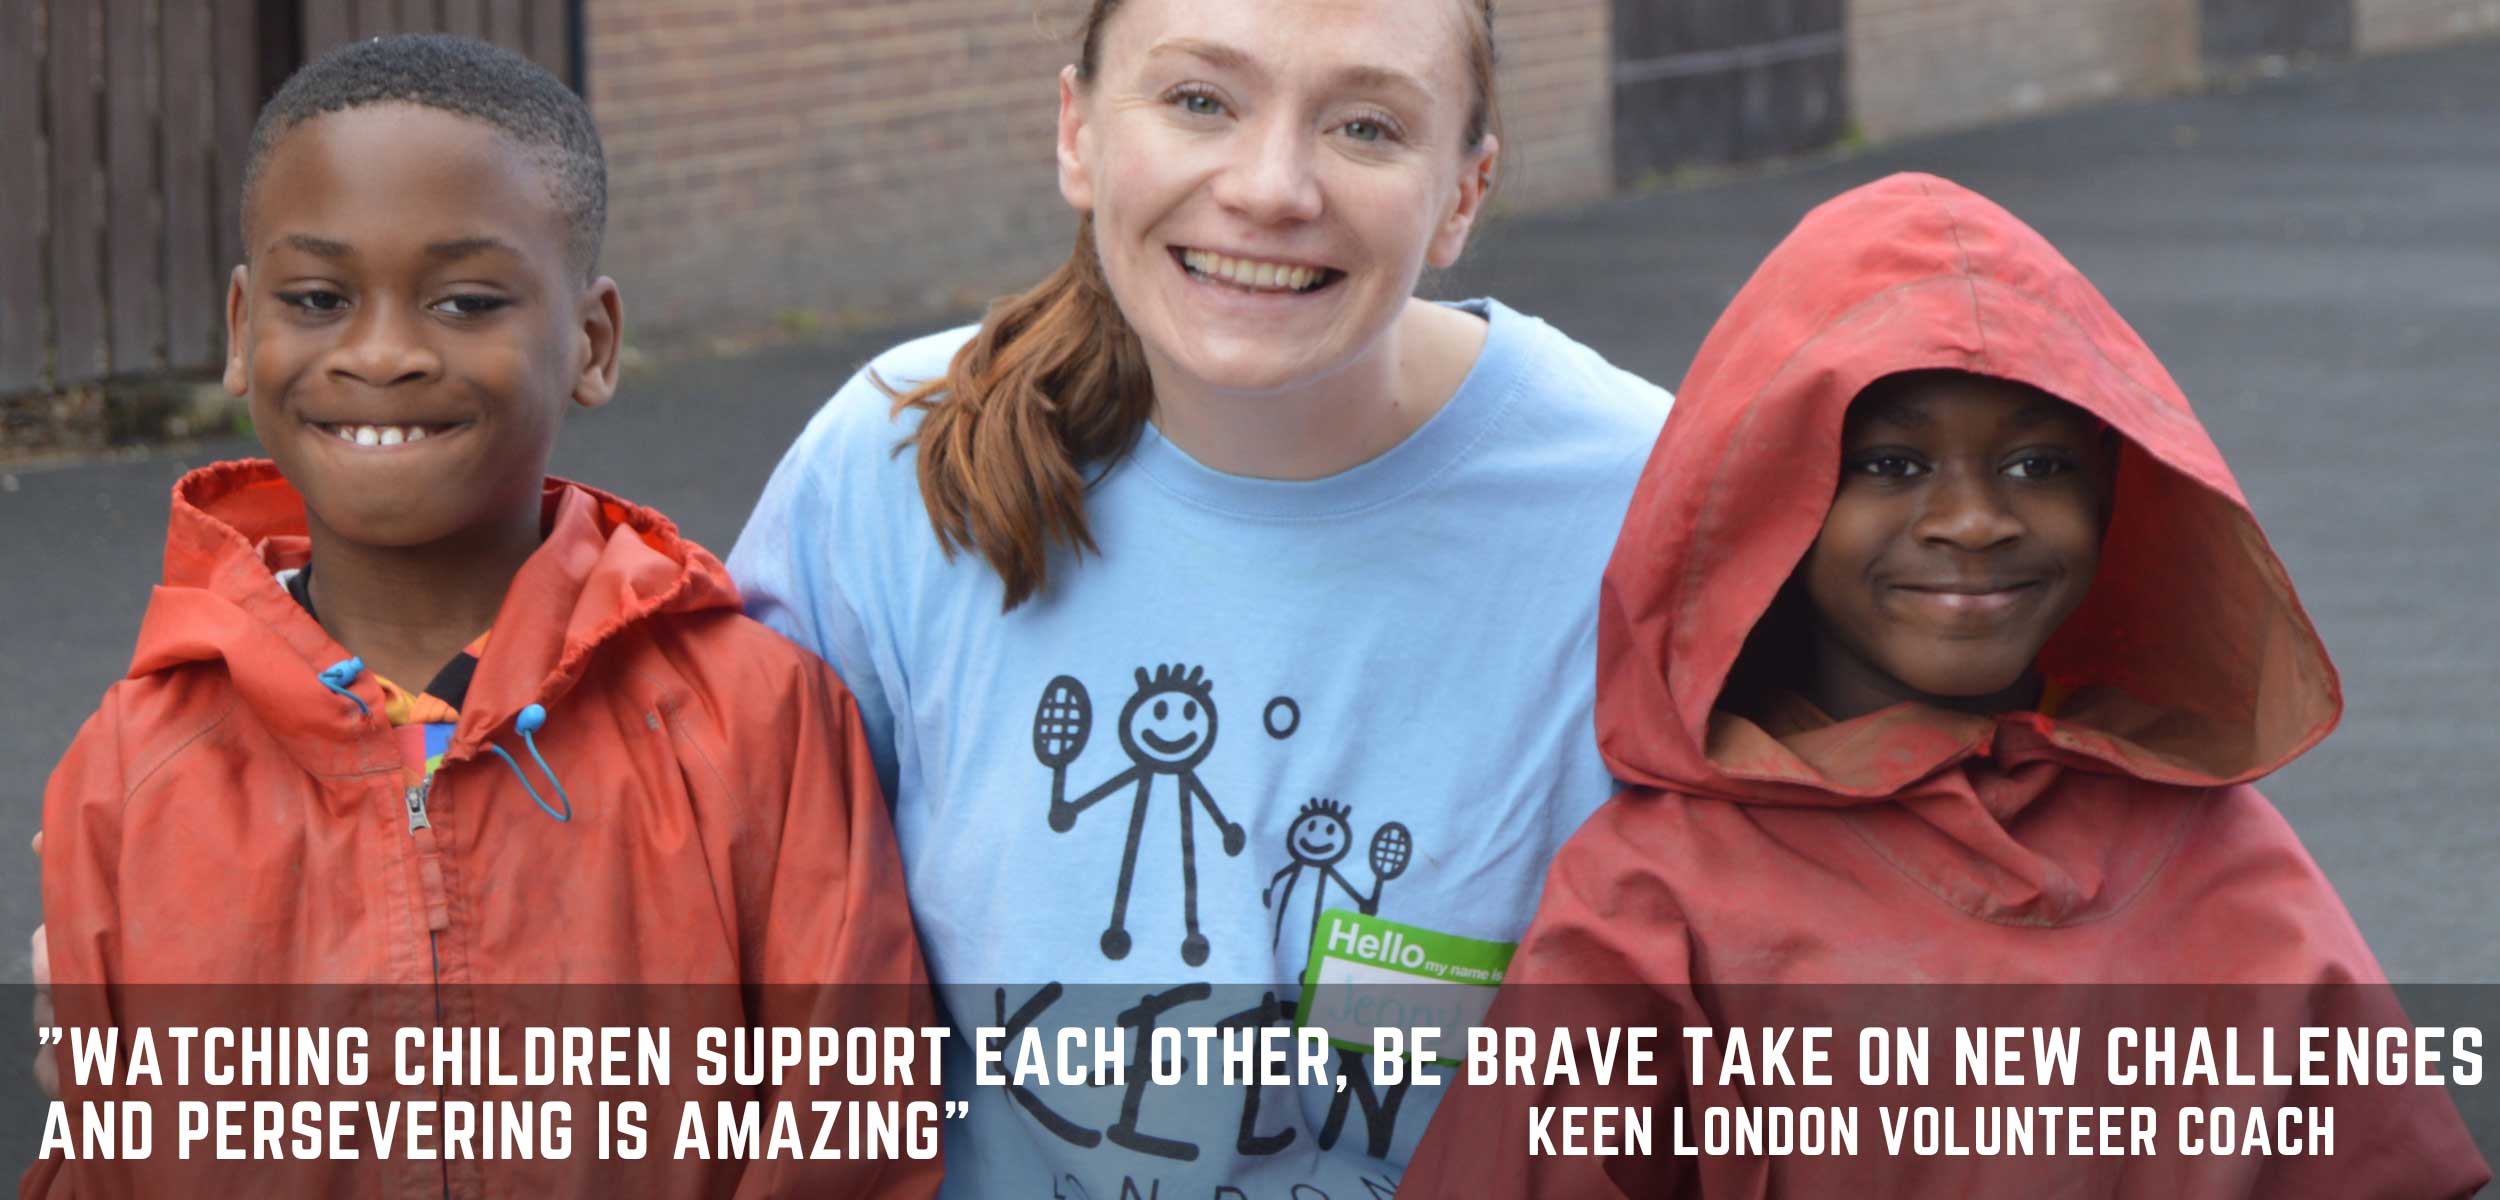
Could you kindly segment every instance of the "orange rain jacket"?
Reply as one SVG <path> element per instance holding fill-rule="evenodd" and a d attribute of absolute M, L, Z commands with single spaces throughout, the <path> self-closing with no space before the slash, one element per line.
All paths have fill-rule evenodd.
<path fill-rule="evenodd" d="M 363 706 L 324 685 L 321 673 L 349 656 L 272 576 L 308 558 L 302 501 L 270 463 L 251 460 L 192 471 L 174 489 L 165 562 L 126 678 L 111 688 L 48 783 L 43 899 L 61 1025 L 109 1025 L 145 1008 L 211 1024 L 269 1002 L 274 989 L 221 991 L 133 985 L 373 984 L 366 999 L 421 997 L 405 1024 L 463 1027 L 643 1021 L 738 1025 L 769 1003 L 755 985 L 846 984 L 806 991 L 781 1012 L 799 1023 L 934 1024 L 887 814 L 850 695 L 820 661 L 739 613 L 739 597 L 719 562 L 657 513 L 560 479 L 546 484 L 547 537 L 510 583 L 442 765 L 424 792 L 423 817 L 370 675 L 347 685 Z M 594 1170 L 616 1170 L 636 1196 L 715 1194 L 739 1182 L 739 1165 L 672 1160 L 673 1114 L 654 1113 L 647 1162 L 594 1165 L 589 1104 L 577 1103 L 573 1162 L 357 1162 L 279 1182 L 295 1194 L 562 1195 L 590 1190 Z M 28 1172 L 22 1195 L 180 1194 L 180 1186 L 109 1163 L 50 1163 Z M 938 1163 L 904 1160 L 841 1178 L 878 1196 L 934 1193 Z M 570 797 L 571 821 L 551 820 L 491 746 L 501 746 L 551 804 L 550 774 Z M 515 718 L 534 703 L 547 714 L 531 745 L 517 735 Z M 229 1194 L 243 1176 L 208 1173 L 192 1183 Z M 387 1081 L 389 1059 L 376 1041 L 373 1076 Z M 517 1068 L 517 1032 L 504 1055 Z"/>
<path fill-rule="evenodd" d="M 1678 1026 L 1862 1025 L 1888 1005 L 1940 1018 L 1934 1081 L 1950 1076 L 1952 1024 L 2084 1023 L 2124 1011 L 2173 1028 L 2255 1011 L 2269 1024 L 2332 1023 L 2320 1011 L 2402 1025 L 2386 991 L 2379 967 L 2329 884 L 2276 810 L 2249 784 L 2320 742 L 2341 714 L 2338 676 L 2234 480 L 2176 384 L 2098 292 L 2038 234 L 1987 199 L 1933 176 L 1898 175 L 1844 194 L 1810 213 L 1746 284 L 1704 342 L 1640 484 L 1602 587 L 1598 739 L 1624 790 L 1562 849 L 1492 1019 L 1540 1027 L 1661 1025 L 1664 1096 L 1616 1088 L 1615 1101 L 1659 1109 L 1652 1156 L 1528 1157 L 1529 1106 L 1576 1102 L 1569 1087 L 1464 1088 L 1442 1106 L 1404 1181 L 1401 1196 L 1911 1196 L 2048 1195 L 2427 1197 L 2467 1194 L 2490 1175 L 2440 1088 L 2372 1088 L 2335 1094 L 2335 1157 L 1887 1157 L 1875 1108 L 1939 1100 L 1838 1088 L 1753 1089 L 1680 1065 Z M 1718 706 L 1741 649 L 1817 536 L 1836 485 L 1847 405 L 1880 376 L 1938 367 L 2025 382 L 2087 410 L 2123 437 L 2111 522 L 2092 592 L 2041 653 L 2041 671 L 2070 697 L 2056 712 L 1981 717 L 1910 703 L 1837 724 L 1794 703 L 1771 730 Z M 1674 1156 L 1666 1135 L 1679 1107 L 1862 1104 L 1861 1156 Z M 2177 1103 L 2177 1092 L 2035 1089 L 2032 1105 Z M 2298 1102 L 2256 1090 L 2205 1097 L 2225 1107 Z M 2280 989 L 2068 986 L 2274 984 Z M 1860 984 L 1991 985 L 1886 990 Z"/>

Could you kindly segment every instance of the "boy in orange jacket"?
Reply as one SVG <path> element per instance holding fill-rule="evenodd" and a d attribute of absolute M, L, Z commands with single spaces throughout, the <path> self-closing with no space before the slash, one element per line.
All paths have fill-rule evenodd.
<path fill-rule="evenodd" d="M 1602 589 L 1598 734 L 1622 791 L 1563 847 L 1492 1019 L 1539 1029 L 1661 1027 L 1661 1087 L 1471 1087 L 1443 1104 L 1401 1187 L 1401 1196 L 1836 1195 L 2457 1196 L 2490 1175 L 2438 1086 L 2174 1090 L 2106 1090 L 2141 1062 L 2105 1062 L 2092 1031 L 2075 1087 L 2007 1086 L 2042 1113 L 2074 1105 L 2227 1105 L 2233 1122 L 2262 1102 L 2333 1109 L 2332 1156 L 2204 1151 L 2215 1123 L 2162 1120 L 2154 1140 L 2071 1158 L 2055 1124 L 2024 1153 L 1891 1153 L 1875 1126 L 1878 1105 L 1935 1105 L 1935 1092 L 1858 1089 L 1852 1026 L 2195 1026 L 2240 1019 L 2291 1042 L 2293 1025 L 2403 1025 L 2362 936 L 2287 824 L 2249 784 L 2322 740 L 2341 711 L 2337 674 L 2237 486 L 2173 380 L 2095 289 L 2038 234 L 1986 199 L 1933 176 L 1900 175 L 1851 191 L 1810 213 L 1732 302 L 1701 349 L 1637 492 Z M 1772 1086 L 1681 1035 L 1702 1028 L 1725 1040 L 1764 1027 L 1836 1026 L 1832 1087 Z M 1531 1108 L 1615 1103 L 1656 1114 L 1652 1154 L 1536 1157 Z M 1850 1155 L 1828 1133 L 1755 1147 L 1710 1135 L 1715 1113 L 1857 1105 L 1868 1127 Z M 1934 1083 L 1949 1085 L 1953 1034 L 1936 1033 Z"/>
<path fill-rule="evenodd" d="M 924 977 L 885 809 L 850 696 L 826 667 L 745 616 L 722 565 L 656 513 L 545 473 L 564 407 L 603 405 L 618 385 L 619 288 L 594 270 L 606 206 L 603 154 L 585 106 L 559 80 L 514 54 L 462 38 L 400 36 L 351 44 L 303 68 L 263 109 L 244 176 L 247 261 L 231 275 L 225 387 L 249 398 L 255 430 L 273 459 L 204 467 L 176 485 L 164 565 L 127 677 L 109 691 L 47 786 L 43 854 L 49 955 L 61 1025 L 128 1023 L 153 984 L 380 984 L 415 998 L 418 1025 L 527 1024 L 519 984 L 642 986 L 707 1024 L 765 1020 L 765 986 L 840 983 L 778 1013 L 836 1024 L 928 1024 Z M 577 1190 L 592 1171 L 631 1172 L 635 1194 L 704 1194 L 740 1181 L 736 1163 L 597 1163 L 581 1105 L 572 1161 L 361 1161 L 285 1178 L 308 1192 L 405 1184 L 430 1194 L 514 1195 Z M 933 1192 L 935 1161 L 849 1166 L 841 1185 L 884 1195 Z M 149 1166 L 48 1159 L 28 1174 L 26 1193 L 67 1192 L 96 1173 Z"/>

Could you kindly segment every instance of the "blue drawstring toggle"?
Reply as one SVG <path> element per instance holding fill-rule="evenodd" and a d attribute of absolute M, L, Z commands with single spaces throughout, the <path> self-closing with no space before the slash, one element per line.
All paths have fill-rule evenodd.
<path fill-rule="evenodd" d="M 354 702 L 362 715 L 370 716 L 369 706 L 348 687 L 363 673 L 364 665 L 360 657 L 348 657 L 319 672 L 319 680 L 329 690 Z"/>
<path fill-rule="evenodd" d="M 529 752 L 546 776 L 559 798 L 561 810 L 548 804 L 532 786 L 526 775 L 511 755 L 501 747 L 488 743 L 487 748 L 505 761 L 532 800 L 551 818 L 559 822 L 569 822 L 572 818 L 571 803 L 560 782 L 536 746 L 532 735 L 544 726 L 546 714 L 542 705 L 530 704 L 517 715 L 515 726 Z"/>

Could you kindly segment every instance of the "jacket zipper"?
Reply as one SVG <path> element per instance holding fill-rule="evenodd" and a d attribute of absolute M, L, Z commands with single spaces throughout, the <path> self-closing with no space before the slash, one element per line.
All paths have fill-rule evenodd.
<path fill-rule="evenodd" d="M 440 856 L 440 848 L 426 807 L 432 782 L 430 777 L 406 789 L 405 800 L 409 830 L 418 854 L 418 865 L 430 943 L 435 945 L 435 982 L 439 989 L 439 957 L 438 936 L 448 928 L 448 898 Z M 440 999 L 437 995 L 437 1011 L 440 1018 Z"/>
<path fill-rule="evenodd" d="M 409 831 L 418 853 L 418 867 L 426 914 L 436 1027 L 441 1028 L 445 1018 L 440 987 L 440 936 L 448 927 L 448 896 L 441 865 L 440 848 L 426 808 L 433 778 L 429 775 L 418 783 L 407 788 L 404 796 Z M 447 1161 L 442 1167 L 442 1196 L 450 1199 L 449 1166 Z M 442 1100 L 442 1089 L 437 1090 L 437 1101 Z"/>

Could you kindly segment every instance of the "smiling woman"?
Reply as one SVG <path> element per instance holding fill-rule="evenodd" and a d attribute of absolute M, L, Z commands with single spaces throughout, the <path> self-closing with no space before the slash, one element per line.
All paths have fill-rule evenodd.
<path fill-rule="evenodd" d="M 1612 789 L 1592 740 L 1596 582 L 1669 398 L 1541 323 L 1487 299 L 1442 305 L 1415 297 L 1423 269 L 1455 263 L 1483 209 L 1499 164 L 1490 7 L 1481 0 L 1106 0 L 1093 5 L 1058 92 L 1057 184 L 1078 219 L 1069 261 L 1032 290 L 1000 300 L 981 324 L 908 343 L 877 358 L 826 405 L 779 466 L 730 560 L 752 613 L 832 661 L 860 699 L 935 976 L 967 1029 L 1292 1024 L 1303 984 L 1351 922 L 1437 947 L 1509 942 L 1525 926 L 1548 858 Z M 947 1187 L 955 1194 L 1385 1195 L 1428 1120 L 1439 1089 L 1372 1093 L 1358 1053 L 1334 1065 L 1363 1091 L 959 1089 L 973 1116 L 950 1131 Z"/>
<path fill-rule="evenodd" d="M 1003 576 L 1010 608 L 1042 588 L 1051 546 L 1093 549 L 1081 499 L 1083 468 L 1127 453 L 1149 421 L 1212 469 L 1268 478 L 1322 478 L 1377 456 L 1420 426 L 1453 392 L 1482 343 L 1486 323 L 1413 298 L 1422 267 L 1454 264 L 1497 176 L 1490 10 L 1475 0 L 1418 0 L 1404 4 L 1293 4 L 1289 13 L 1206 0 L 1102 0 L 1085 23 L 1078 62 L 1062 71 L 1058 147 L 1061 192 L 1082 217 L 1070 261 L 1037 289 L 1003 302 L 942 375 L 904 392 L 903 403 L 928 411 L 917 433 L 921 486 L 946 545 L 976 549 Z M 995 410 L 1053 408 L 1055 421 Z"/>

